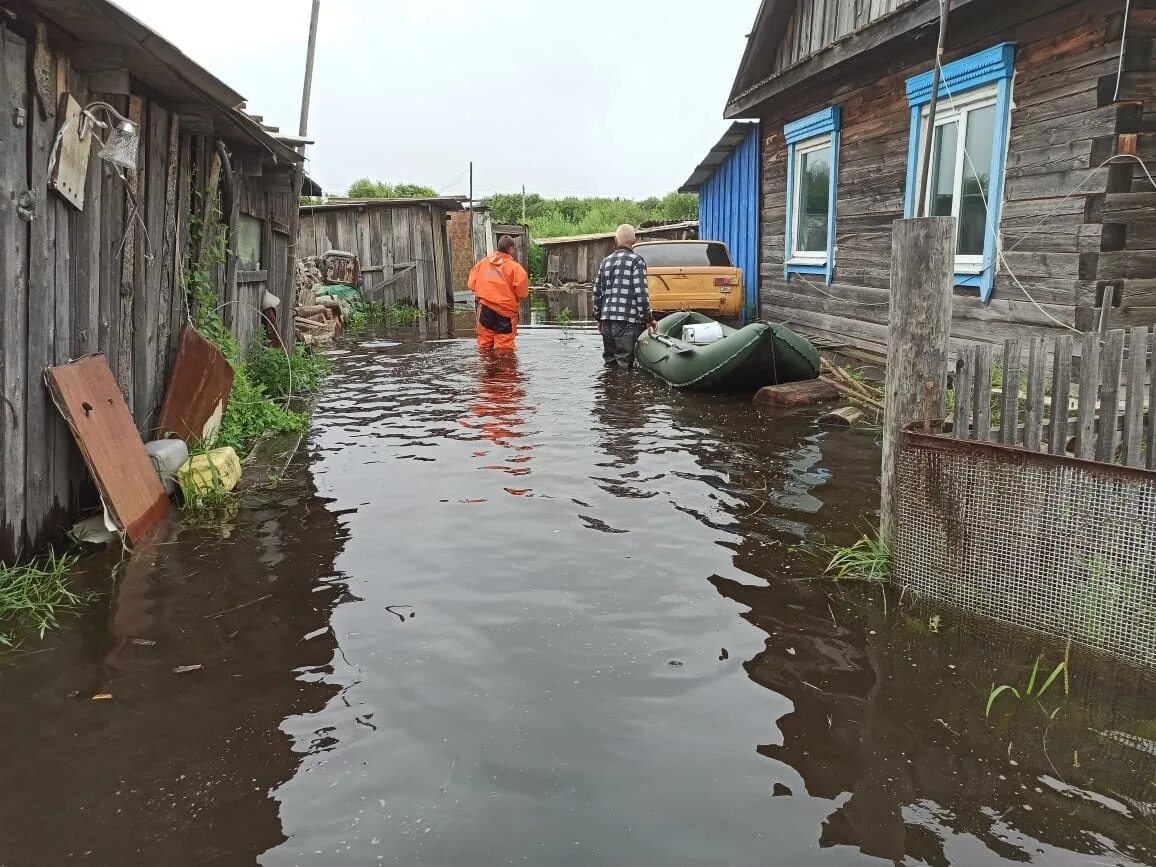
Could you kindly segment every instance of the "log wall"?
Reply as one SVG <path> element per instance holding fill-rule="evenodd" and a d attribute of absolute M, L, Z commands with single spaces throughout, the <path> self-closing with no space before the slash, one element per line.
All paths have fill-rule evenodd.
<path fill-rule="evenodd" d="M 1156 90 L 1156 80 L 1148 69 L 1156 20 L 1151 0 L 1133 4 L 1120 97 L 1114 91 L 1123 19 L 1122 8 L 1109 13 L 1092 1 L 1026 0 L 1022 3 L 972 3 L 951 16 L 946 62 L 1006 40 L 1018 43 L 1004 201 L 1000 230 L 1006 264 L 999 267 L 990 304 L 982 305 L 975 290 L 955 289 L 953 336 L 984 340 L 1057 334 L 1066 326 L 1086 329 L 1096 322 L 1106 280 L 1119 286 L 1112 324 L 1123 326 L 1156 322 L 1156 225 L 1152 217 L 1156 192 L 1136 163 L 1098 167 L 1112 155 L 1131 151 L 1156 157 L 1156 125 L 1147 96 Z M 886 347 L 891 225 L 903 215 L 910 118 L 904 87 L 907 78 L 928 70 L 926 38 L 913 32 L 886 45 L 885 50 L 776 96 L 762 114 L 764 141 L 760 307 L 764 317 L 791 323 L 806 331 L 880 352 Z M 787 151 L 782 132 L 784 124 L 831 105 L 841 106 L 843 119 L 837 192 L 835 281 L 829 286 L 814 278 L 784 277 Z"/>

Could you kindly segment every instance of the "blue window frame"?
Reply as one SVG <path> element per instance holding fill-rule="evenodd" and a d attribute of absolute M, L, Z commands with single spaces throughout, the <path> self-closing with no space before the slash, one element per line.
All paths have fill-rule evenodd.
<path fill-rule="evenodd" d="M 839 108 L 831 107 L 785 125 L 784 134 L 788 147 L 786 223 L 785 277 L 793 273 L 822 275 L 827 285 L 833 281 L 834 268 L 836 200 L 841 113 Z"/>
<path fill-rule="evenodd" d="M 998 258 L 998 229 L 1001 216 L 1016 44 L 1006 42 L 943 66 L 935 119 L 928 118 L 933 73 L 929 71 L 906 81 L 906 91 L 911 113 L 905 204 L 905 216 L 916 215 L 924 137 L 932 130 L 932 157 L 926 195 L 928 215 L 953 216 L 957 219 L 956 285 L 977 288 L 984 303 L 991 298 Z"/>

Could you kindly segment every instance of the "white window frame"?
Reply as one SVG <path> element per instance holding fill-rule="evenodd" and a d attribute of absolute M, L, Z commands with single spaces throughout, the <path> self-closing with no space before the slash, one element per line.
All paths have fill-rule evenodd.
<path fill-rule="evenodd" d="M 829 166 L 829 183 L 827 199 L 830 204 L 830 186 L 835 183 L 834 172 L 834 137 L 830 132 L 801 142 L 794 146 L 793 181 L 791 219 L 792 224 L 789 228 L 791 238 L 789 264 L 814 265 L 826 265 L 828 261 L 828 250 L 826 244 L 822 251 L 804 251 L 798 249 L 799 221 L 801 216 L 802 180 L 802 172 L 803 156 L 825 148 L 830 149 Z"/>
<path fill-rule="evenodd" d="M 992 84 L 938 102 L 934 125 L 936 129 L 953 122 L 958 122 L 952 214 L 959 226 L 959 213 L 962 203 L 963 181 L 966 158 L 966 148 L 968 116 L 974 110 L 997 106 L 998 96 L 996 85 Z M 984 255 L 956 255 L 955 270 L 957 274 L 980 274 L 984 269 Z M 928 130 L 929 106 L 924 106 L 921 112 L 921 141 L 926 141 Z M 928 180 L 925 192 L 925 213 L 930 213 L 934 192 Z M 916 183 L 922 184 L 922 161 L 920 161 Z M 988 201 L 986 211 L 989 225 L 991 220 L 991 203 Z M 987 190 L 982 190 L 986 202 L 988 195 Z M 985 233 L 993 230 L 988 224 Z M 997 117 L 996 124 L 1004 121 Z"/>

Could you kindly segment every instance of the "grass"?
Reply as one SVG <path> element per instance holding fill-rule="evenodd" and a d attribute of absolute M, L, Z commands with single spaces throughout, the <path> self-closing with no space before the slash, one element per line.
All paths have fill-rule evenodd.
<path fill-rule="evenodd" d="M 422 309 L 408 302 L 402 301 L 391 305 L 369 302 L 363 302 L 354 305 L 347 324 L 352 329 L 359 329 L 374 325 L 385 325 L 391 327 L 414 327 L 426 316 Z"/>
<path fill-rule="evenodd" d="M 207 488 L 195 483 L 181 484 L 185 520 L 191 526 L 201 528 L 211 527 L 218 528 L 229 522 L 236 516 L 239 505 L 235 493 L 226 489 L 214 465 L 210 464 L 213 470 L 210 478 L 211 486 Z M 208 448 L 201 448 L 195 454 L 205 454 Z"/>
<path fill-rule="evenodd" d="M 243 364 L 236 367 L 233 385 L 218 437 L 215 446 L 231 446 L 242 457 L 248 454 L 255 442 L 266 434 L 295 432 L 304 430 L 308 422 L 307 416 L 287 409 L 267 394 L 264 386 L 251 380 L 247 367 Z"/>
<path fill-rule="evenodd" d="M 253 349 L 247 362 L 248 375 L 253 383 L 263 387 L 266 394 L 275 399 L 285 398 L 291 394 L 314 393 L 318 391 L 325 377 L 332 369 L 332 362 L 325 356 L 310 350 L 302 342 L 298 342 L 287 358 L 285 351 L 279 346 L 258 346 Z"/>
<path fill-rule="evenodd" d="M 34 630 L 42 639 L 47 631 L 57 627 L 62 616 L 73 613 L 92 598 L 94 594 L 78 593 L 69 588 L 68 573 L 77 558 L 68 554 L 60 555 L 53 552 L 41 559 L 19 566 L 0 566 L 0 647 L 11 649 L 19 645 L 21 633 Z"/>
<path fill-rule="evenodd" d="M 1039 677 L 1041 670 L 1041 657 L 1037 656 L 1035 660 L 1027 682 L 1022 689 L 1007 683 L 997 685 L 993 683 L 985 705 L 985 717 L 989 718 L 996 701 L 1005 694 L 1012 696 L 1018 701 L 1033 698 L 1048 717 L 1054 719 L 1060 708 L 1059 706 L 1049 714 L 1044 707 L 1041 700 L 1044 695 L 1060 676 L 1067 672 L 1067 660 L 1059 662 L 1041 682 Z M 1065 695 L 1068 695 L 1068 683 L 1066 675 L 1063 682 Z"/>
<path fill-rule="evenodd" d="M 850 580 L 873 582 L 884 582 L 889 579 L 891 570 L 891 556 L 889 547 L 877 530 L 864 536 L 850 546 L 833 546 L 822 549 L 829 559 L 823 574 L 837 581 Z"/>

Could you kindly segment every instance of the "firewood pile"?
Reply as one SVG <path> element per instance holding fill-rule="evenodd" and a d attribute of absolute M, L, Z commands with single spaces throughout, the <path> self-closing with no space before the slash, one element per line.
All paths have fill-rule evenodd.
<path fill-rule="evenodd" d="M 295 323 L 298 339 L 309 345 L 321 344 L 331 342 L 344 328 L 350 309 L 349 303 L 327 295 L 319 295 L 318 290 L 327 285 L 339 284 L 357 288 L 360 278 L 360 265 L 356 256 L 339 251 L 330 251 L 323 255 L 305 257 L 296 262 L 296 302 L 294 307 Z"/>

